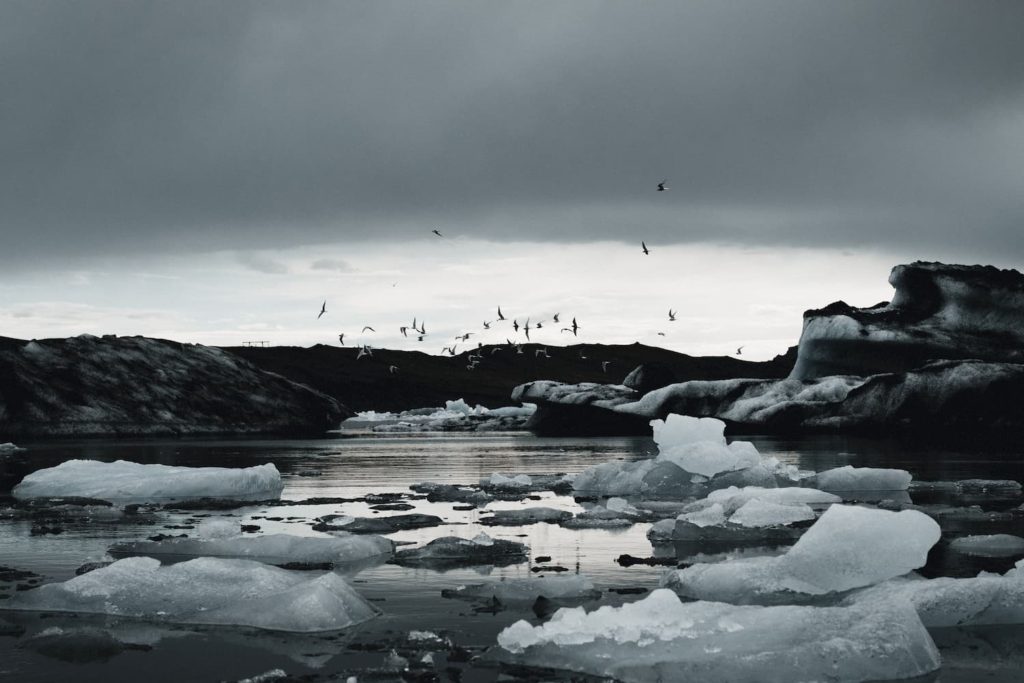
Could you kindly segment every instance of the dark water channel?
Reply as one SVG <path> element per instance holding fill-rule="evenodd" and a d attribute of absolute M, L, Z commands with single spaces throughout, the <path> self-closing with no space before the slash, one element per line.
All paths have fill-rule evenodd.
<path fill-rule="evenodd" d="M 499 609 L 440 596 L 442 591 L 465 584 L 535 576 L 533 560 L 518 565 L 442 572 L 384 564 L 361 570 L 352 577 L 356 589 L 383 611 L 383 616 L 341 634 L 310 636 L 265 633 L 244 629 L 173 627 L 109 618 L 0 612 L 0 680 L 22 681 L 233 681 L 278 668 L 293 676 L 325 681 L 355 675 L 361 680 L 511 680 L 523 673 L 491 663 L 467 661 L 494 645 L 497 632 L 519 619 L 538 620 L 529 608 Z M 317 497 L 359 498 L 372 493 L 405 492 L 416 482 L 473 483 L 494 473 L 574 473 L 606 460 L 647 458 L 657 453 L 653 441 L 643 438 L 543 438 L 517 434 L 337 435 L 315 440 L 92 441 L 20 444 L 29 450 L 0 458 L 0 498 L 9 497 L 11 488 L 27 473 L 73 458 L 180 465 L 241 467 L 273 461 L 286 483 L 281 498 L 296 501 Z M 65 521 L 57 533 L 40 533 L 30 519 L 0 519 L 0 565 L 38 574 L 36 583 L 67 580 L 84 563 L 103 559 L 109 546 L 118 541 L 143 539 L 157 533 L 180 534 L 204 520 L 219 516 L 260 527 L 260 533 L 318 534 L 311 529 L 312 520 L 325 514 L 380 515 L 364 502 L 284 507 L 250 506 L 232 510 L 161 511 L 147 516 Z M 412 511 L 442 516 L 445 526 L 390 534 L 392 540 L 422 543 L 444 535 L 471 537 L 481 532 L 530 545 L 530 557 L 551 556 L 550 564 L 588 575 L 604 597 L 585 604 L 589 608 L 635 600 L 639 591 L 656 588 L 663 566 L 621 566 L 615 559 L 624 553 L 643 558 L 656 554 L 646 536 L 648 523 L 621 530 L 572 530 L 545 523 L 519 527 L 485 527 L 478 524 L 482 510 L 455 510 L 456 504 L 419 500 Z M 748 437 L 764 455 L 816 471 L 844 465 L 904 468 L 918 480 L 946 481 L 976 478 L 1024 480 L 1021 451 L 944 450 L 903 443 L 829 437 L 790 439 Z M 946 664 L 934 681 L 1024 681 L 1024 629 L 1001 627 L 935 633 Z M 943 523 L 944 536 L 923 572 L 927 575 L 974 576 L 979 570 L 1006 571 L 1014 560 L 976 560 L 945 550 L 949 538 L 974 533 L 1024 533 L 1017 522 L 981 520 Z M 48 629 L 86 627 L 108 634 L 130 634 L 131 648 L 110 648 L 86 640 L 78 646 L 39 646 L 34 636 Z M 1019 493 L 963 495 L 915 492 L 913 502 L 977 505 L 988 511 L 1007 511 L 1024 503 Z M 573 497 L 544 492 L 540 500 L 491 503 L 491 509 L 541 505 L 577 511 L 581 508 Z M 410 631 L 431 631 L 453 643 L 445 648 L 409 642 Z M 24 579 L 0 582 L 0 597 L 29 586 Z M 398 656 L 413 662 L 406 674 Z M 657 553 L 687 552 L 693 549 L 659 549 Z M 430 652 L 430 665 L 415 663 Z"/>

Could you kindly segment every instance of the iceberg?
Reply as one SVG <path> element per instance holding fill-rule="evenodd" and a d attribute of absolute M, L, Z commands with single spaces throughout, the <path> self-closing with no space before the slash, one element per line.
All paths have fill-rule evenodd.
<path fill-rule="evenodd" d="M 531 603 L 542 597 L 552 600 L 565 600 L 594 599 L 600 597 L 601 592 L 595 589 L 590 579 L 583 575 L 549 576 L 521 579 L 509 579 L 496 582 L 463 586 L 456 589 L 442 591 L 443 597 L 466 599 L 496 599 L 503 603 Z"/>
<path fill-rule="evenodd" d="M 939 540 L 941 533 L 938 524 L 928 516 L 913 510 L 897 512 L 833 504 L 786 554 L 776 557 L 761 557 L 714 564 L 696 564 L 688 568 L 667 572 L 662 578 L 662 584 L 687 597 L 743 604 L 773 604 L 798 601 L 867 586 L 905 574 L 924 565 L 930 548 Z"/>
<path fill-rule="evenodd" d="M 528 525 L 541 522 L 550 523 L 558 523 L 573 517 L 572 512 L 545 507 L 531 507 L 522 509 L 500 510 L 485 510 L 491 512 L 491 516 L 479 518 L 479 524 L 494 526 L 517 526 Z"/>
<path fill-rule="evenodd" d="M 283 487 L 280 474 L 272 463 L 245 468 L 189 467 L 137 463 L 120 460 L 110 463 L 88 460 L 68 460 L 55 467 L 42 469 L 25 476 L 12 492 L 19 499 L 68 496 L 85 497 L 119 501 L 144 501 L 174 499 L 220 498 L 270 499 L 278 497 Z"/>
<path fill-rule="evenodd" d="M 855 468 L 851 466 L 845 466 L 820 472 L 806 480 L 807 485 L 826 491 L 834 492 L 851 491 L 906 491 L 912 480 L 912 475 L 905 470 L 878 468 Z"/>
<path fill-rule="evenodd" d="M 6 442 L 4 443 L 0 443 L 0 454 L 9 454 L 17 452 L 25 451 L 27 449 L 19 447 L 12 442 Z"/>
<path fill-rule="evenodd" d="M 498 656 L 517 662 L 567 669 L 634 683 L 649 683 L 718 680 L 733 683 L 790 683 L 796 681 L 865 681 L 919 676 L 940 668 L 939 652 L 910 604 L 898 601 L 869 609 L 857 606 L 822 608 L 795 606 L 757 607 L 708 602 L 684 603 L 670 591 L 658 589 L 644 599 L 618 607 L 605 606 L 588 613 L 582 607 L 561 609 L 547 622 L 536 627 L 523 620 L 515 623 L 498 634 L 498 645 L 508 653 Z"/>
<path fill-rule="evenodd" d="M 926 627 L 972 626 L 998 624 L 1024 624 L 1024 571 L 1018 562 L 1018 568 L 1012 569 L 1004 575 L 983 574 L 973 578 L 894 579 L 854 593 L 845 600 L 843 604 L 854 604 L 873 609 L 879 605 L 906 600 L 913 605 Z"/>
<path fill-rule="evenodd" d="M 136 555 L 178 560 L 185 558 L 204 557 L 239 558 L 274 564 L 292 563 L 341 565 L 365 561 L 374 558 L 384 559 L 392 554 L 394 546 L 393 542 L 380 536 L 366 535 L 348 535 L 325 537 L 302 537 L 285 534 L 267 534 L 269 535 L 224 537 L 196 539 L 186 538 L 175 538 L 159 541 L 143 541 L 120 543 L 111 547 L 109 551 L 113 557 Z"/>
<path fill-rule="evenodd" d="M 984 557 L 1010 557 L 1024 555 L 1024 538 L 1007 534 L 996 534 L 992 535 L 974 535 L 954 539 L 950 542 L 950 546 L 953 550 L 965 554 Z"/>
<path fill-rule="evenodd" d="M 157 559 L 133 556 L 60 583 L 47 584 L 31 591 L 20 592 L 0 604 L 0 609 L 101 614 L 170 623 L 243 626 L 275 631 L 310 633 L 340 630 L 373 618 L 380 612 L 364 599 L 339 575 L 333 572 L 311 579 L 304 573 L 290 571 L 247 560 L 200 558 L 163 567 Z"/>
<path fill-rule="evenodd" d="M 486 534 L 481 533 L 471 540 L 453 536 L 438 538 L 421 547 L 397 551 L 392 562 L 397 565 L 441 569 L 487 565 L 504 566 L 526 561 L 528 554 L 528 547 L 522 543 L 492 538 Z"/>

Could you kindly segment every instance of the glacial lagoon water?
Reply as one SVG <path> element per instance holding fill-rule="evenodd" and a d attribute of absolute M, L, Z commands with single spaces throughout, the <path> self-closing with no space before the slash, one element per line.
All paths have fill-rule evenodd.
<path fill-rule="evenodd" d="M 589 608 L 634 600 L 656 586 L 665 567 L 617 563 L 619 555 L 689 558 L 695 548 L 651 547 L 645 523 L 623 530 L 572 530 L 545 523 L 519 527 L 480 526 L 481 509 L 466 510 L 453 503 L 432 503 L 414 495 L 411 511 L 442 516 L 443 526 L 393 533 L 392 540 L 420 544 L 445 535 L 472 537 L 483 531 L 495 537 L 522 542 L 530 546 L 530 561 L 506 567 L 439 571 L 380 564 L 350 574 L 355 588 L 384 612 L 381 617 L 339 634 L 304 636 L 228 628 L 171 627 L 108 617 L 0 612 L 0 681 L 235 681 L 279 668 L 294 677 L 328 680 L 355 674 L 361 680 L 509 680 L 536 675 L 490 661 L 487 654 L 500 630 L 520 619 L 539 621 L 531 606 L 500 606 L 443 597 L 441 591 L 468 584 L 535 576 L 553 565 L 589 576 L 603 596 L 584 604 Z M 422 481 L 468 485 L 497 472 L 508 474 L 574 473 L 607 460 L 652 457 L 657 448 L 650 438 L 542 438 L 523 433 L 446 433 L 390 435 L 345 432 L 309 440 L 70 441 L 20 444 L 29 450 L 0 458 L 0 499 L 26 474 L 74 458 L 195 466 L 241 467 L 273 461 L 285 481 L 282 500 L 301 501 L 313 498 L 361 498 L 374 493 L 411 493 L 409 485 Z M 253 505 L 230 510 L 160 510 L 131 517 L 62 521 L 51 525 L 27 518 L 0 519 L 0 565 L 34 573 L 39 580 L 14 579 L 0 583 L 0 597 L 34 583 L 67 580 L 82 564 L 103 559 L 112 543 L 144 539 L 155 534 L 192 534 L 200 522 L 218 517 L 259 527 L 259 533 L 318 534 L 310 528 L 316 518 L 330 513 L 361 516 L 398 514 L 361 501 L 284 507 Z M 1021 452 L 1013 449 L 974 451 L 877 440 L 833 437 L 780 438 L 747 436 L 763 454 L 814 471 L 847 465 L 904 468 L 918 480 L 1024 479 Z M 1024 629 L 1016 627 L 934 630 L 945 665 L 931 681 L 1018 681 L 1024 668 Z M 930 576 L 973 576 L 980 570 L 1006 572 L 1013 559 L 970 557 L 943 549 L 951 537 L 970 534 L 1024 533 L 1018 522 L 979 520 L 944 524 L 944 538 L 921 573 Z M 914 503 L 976 504 L 987 510 L 1008 510 L 1024 503 L 1018 493 L 956 495 L 946 492 L 913 493 Z M 540 505 L 578 512 L 580 506 L 571 496 L 542 492 L 537 500 L 495 502 L 489 508 L 508 509 Z M 408 634 L 430 631 L 450 640 L 449 646 L 437 647 Z M 79 639 L 47 636 L 63 632 L 87 633 Z M 402 674 L 404 658 L 415 673 Z M 417 660 L 431 652 L 429 665 Z M 545 676 L 569 680 L 570 674 Z"/>

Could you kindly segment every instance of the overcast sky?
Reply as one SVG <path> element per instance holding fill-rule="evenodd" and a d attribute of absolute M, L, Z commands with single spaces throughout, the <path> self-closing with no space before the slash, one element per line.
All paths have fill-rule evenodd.
<path fill-rule="evenodd" d="M 1018 267 L 1024 259 L 1024 3 L 976 1 L 634 2 L 140 2 L 9 0 L 0 4 L 0 335 L 38 337 L 82 331 L 156 334 L 215 344 L 261 328 L 277 343 L 328 342 L 359 316 L 396 329 L 411 309 L 467 330 L 501 301 L 524 301 L 523 315 L 572 308 L 602 318 L 587 341 L 624 341 L 660 324 L 666 307 L 707 307 L 727 327 L 719 339 L 696 333 L 666 344 L 684 350 L 764 338 L 762 356 L 781 351 L 799 335 L 799 310 L 841 298 L 866 306 L 889 296 L 884 276 L 894 263 L 920 258 Z M 338 301 L 332 333 L 294 322 L 326 298 Z M 747 305 L 778 312 L 754 330 Z M 813 277 L 842 270 L 845 294 Z M 638 253 L 641 238 L 653 249 L 649 257 Z"/>

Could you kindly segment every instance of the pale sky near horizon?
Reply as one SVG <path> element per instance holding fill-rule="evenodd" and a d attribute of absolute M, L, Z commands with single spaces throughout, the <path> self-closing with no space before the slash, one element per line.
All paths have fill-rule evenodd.
<path fill-rule="evenodd" d="M 1024 3 L 998 0 L 821 2 L 814 0 L 631 3 L 592 1 L 477 3 L 446 1 L 349 3 L 303 0 L 288 3 L 13 0 L 0 5 L 0 335 L 27 339 L 88 333 L 142 334 L 216 345 L 262 338 L 275 344 L 335 343 L 341 331 L 349 341 L 438 352 L 459 332 L 479 332 L 498 304 L 516 318 L 578 317 L 583 342 L 655 344 L 693 354 L 727 354 L 743 343 L 745 358 L 770 358 L 798 340 L 802 311 L 839 299 L 866 306 L 890 298 L 889 268 L 916 259 L 1020 267 L 1024 259 L 1024 40 Z M 432 333 L 422 345 L 397 334 L 416 315 Z M 546 325 L 533 340 L 566 344 L 567 336 Z M 502 341 L 507 335 L 497 327 L 471 341 Z M 379 329 L 375 337 L 358 334 L 364 324 Z M 315 320 L 324 298 L 329 314 Z"/>

